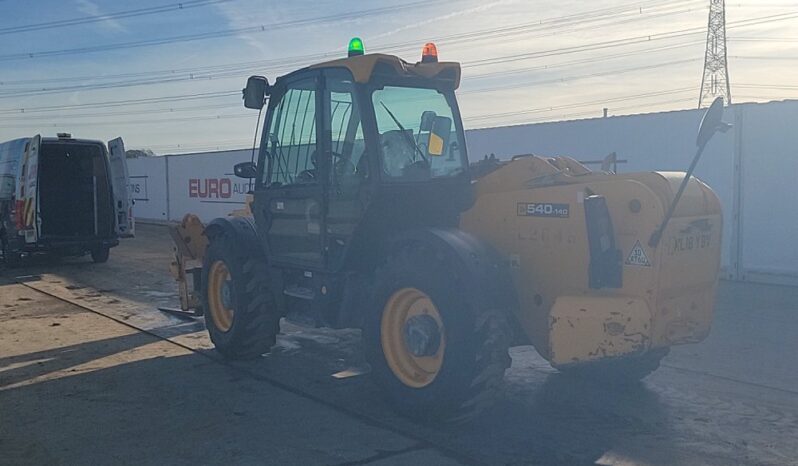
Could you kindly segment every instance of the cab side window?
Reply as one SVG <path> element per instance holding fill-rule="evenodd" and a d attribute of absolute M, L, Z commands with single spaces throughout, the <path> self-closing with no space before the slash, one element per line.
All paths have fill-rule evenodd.
<path fill-rule="evenodd" d="M 368 175 L 367 159 L 365 155 L 365 144 L 360 113 L 356 100 L 352 78 L 348 73 L 334 71 L 326 73 L 326 84 L 329 91 L 329 114 L 325 116 L 325 128 L 329 129 L 331 136 L 331 156 L 330 184 L 333 188 L 338 190 L 360 184 Z"/>
<path fill-rule="evenodd" d="M 269 172 L 266 178 L 271 186 L 306 184 L 318 182 L 317 175 L 320 164 L 317 142 L 316 107 L 317 102 L 316 83 L 314 79 L 305 79 L 290 85 L 273 111 L 268 134 Z"/>

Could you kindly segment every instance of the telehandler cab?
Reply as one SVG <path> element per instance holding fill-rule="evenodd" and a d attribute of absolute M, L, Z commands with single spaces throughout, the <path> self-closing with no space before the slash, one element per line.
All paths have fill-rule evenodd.
<path fill-rule="evenodd" d="M 237 164 L 235 174 L 255 181 L 248 212 L 216 219 L 205 226 L 192 214 L 171 231 L 177 244 L 174 272 L 180 283 L 182 306 L 205 314 L 206 326 L 218 351 L 230 358 L 253 358 L 271 350 L 283 317 L 316 326 L 360 328 L 372 374 L 391 403 L 402 413 L 425 419 L 467 415 L 488 406 L 510 363 L 509 346 L 530 344 L 557 369 L 611 381 L 638 380 L 654 370 L 671 345 L 701 341 L 709 332 L 720 263 L 721 205 L 710 188 L 687 173 L 639 173 L 619 175 L 592 171 L 569 157 L 519 156 L 508 162 L 480 162 L 478 179 L 472 180 L 455 92 L 460 82 L 460 64 L 438 61 L 434 44 L 426 45 L 420 63 L 408 63 L 392 55 L 364 54 L 361 40 L 353 39 L 348 58 L 313 65 L 278 78 L 272 86 L 262 77 L 250 77 L 243 95 L 247 108 L 267 109 L 257 161 Z M 716 103 L 705 119 L 701 148 L 721 125 L 722 103 Z M 202 261 L 202 267 L 187 268 L 189 260 Z M 194 274 L 193 288 L 186 283 L 187 272 Z"/>

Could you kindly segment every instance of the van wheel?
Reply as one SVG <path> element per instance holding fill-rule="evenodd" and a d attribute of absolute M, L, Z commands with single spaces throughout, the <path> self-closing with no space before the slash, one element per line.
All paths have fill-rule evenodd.
<path fill-rule="evenodd" d="M 456 268 L 432 248 L 424 245 L 411 245 L 393 255 L 377 273 L 374 298 L 363 331 L 366 354 L 373 376 L 388 400 L 399 412 L 423 421 L 437 420 L 460 421 L 468 419 L 491 405 L 499 391 L 505 371 L 510 365 L 509 353 L 510 330 L 505 313 L 499 309 L 484 309 L 466 299 L 463 291 L 469 284 L 457 277 Z"/>
<path fill-rule="evenodd" d="M 205 254 L 202 272 L 202 302 L 205 315 L 205 323 L 212 341 L 219 352 L 224 356 L 231 359 L 253 359 L 269 351 L 276 342 L 281 317 L 273 294 L 269 285 L 269 272 L 267 264 L 263 258 L 241 255 L 234 240 L 225 234 L 212 237 Z"/>
<path fill-rule="evenodd" d="M 103 263 L 107 262 L 109 258 L 110 248 L 108 247 L 99 247 L 91 249 L 91 256 L 94 263 Z"/>
<path fill-rule="evenodd" d="M 22 254 L 9 251 L 10 247 L 4 240 L 2 246 L 3 257 L 4 263 L 7 268 L 19 268 L 22 264 Z"/>
<path fill-rule="evenodd" d="M 9 254 L 4 256 L 5 264 L 7 268 L 18 268 L 22 267 L 23 263 L 23 259 L 21 254 L 17 253 L 7 253 Z"/>

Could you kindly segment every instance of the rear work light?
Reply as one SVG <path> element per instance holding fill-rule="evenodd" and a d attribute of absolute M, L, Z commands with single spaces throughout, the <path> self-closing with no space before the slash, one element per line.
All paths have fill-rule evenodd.
<path fill-rule="evenodd" d="M 438 62 L 438 53 L 437 48 L 435 44 L 431 42 L 425 44 L 422 50 L 422 54 L 421 63 L 434 63 Z"/>

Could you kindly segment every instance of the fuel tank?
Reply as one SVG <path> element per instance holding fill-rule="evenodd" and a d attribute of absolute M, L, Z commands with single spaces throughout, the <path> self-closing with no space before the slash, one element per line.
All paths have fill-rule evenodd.
<path fill-rule="evenodd" d="M 474 181 L 475 203 L 462 217 L 461 227 L 493 245 L 508 261 L 518 300 L 516 317 L 528 341 L 555 366 L 583 363 L 605 358 L 639 354 L 657 348 L 702 341 L 710 331 L 721 256 L 722 214 L 719 200 L 711 188 L 696 178 L 691 179 L 659 243 L 655 246 L 648 244 L 652 234 L 659 226 L 685 174 L 681 172 L 651 172 L 620 174 L 592 171 L 569 157 L 547 158 L 523 155 L 503 164 Z M 611 238 L 592 238 L 608 248 L 613 243 L 617 279 L 602 283 L 591 280 L 591 245 L 590 222 L 606 222 L 586 214 L 586 199 L 605 198 L 604 217 L 609 217 Z"/>

